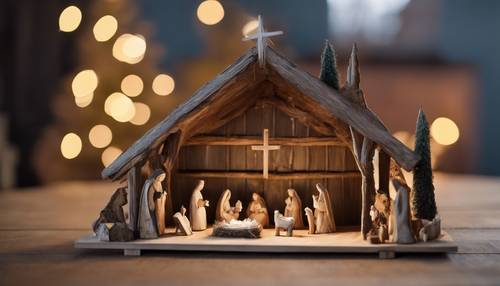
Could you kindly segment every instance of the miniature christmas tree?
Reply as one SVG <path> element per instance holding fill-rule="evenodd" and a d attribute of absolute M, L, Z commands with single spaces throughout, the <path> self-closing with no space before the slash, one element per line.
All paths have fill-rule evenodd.
<path fill-rule="evenodd" d="M 412 203 L 413 215 L 417 218 L 431 220 L 436 216 L 436 205 L 434 192 L 432 168 L 431 165 L 430 141 L 429 134 L 429 126 L 424 113 L 421 109 L 417 120 L 415 146 L 415 153 L 419 155 L 421 159 L 417 164 L 413 172 L 413 192 Z"/>
<path fill-rule="evenodd" d="M 327 84 L 336 90 L 339 90 L 339 78 L 337 68 L 335 51 L 331 44 L 326 39 L 325 44 L 321 58 L 321 64 L 320 79 Z"/>

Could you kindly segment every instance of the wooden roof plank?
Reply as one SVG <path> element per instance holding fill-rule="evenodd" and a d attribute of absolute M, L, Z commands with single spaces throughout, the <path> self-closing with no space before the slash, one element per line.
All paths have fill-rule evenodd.
<path fill-rule="evenodd" d="M 337 118 L 351 126 L 367 137 L 373 140 L 391 156 L 395 159 L 398 164 L 408 171 L 412 169 L 419 160 L 417 155 L 389 133 L 375 114 L 368 109 L 360 106 L 341 95 L 332 89 L 315 77 L 306 72 L 299 69 L 285 58 L 268 47 L 267 58 L 267 62 L 270 68 L 276 72 L 294 87 L 299 90 L 304 94 L 312 98 L 322 107 L 326 109 Z"/>
<path fill-rule="evenodd" d="M 237 75 L 245 70 L 252 63 L 256 60 L 257 54 L 255 47 L 251 49 L 212 80 L 208 82 L 200 88 L 186 101 L 175 109 L 166 117 L 135 142 L 110 165 L 103 170 L 101 174 L 103 178 L 111 178 L 131 161 L 150 149 L 151 146 L 160 142 L 162 138 L 166 136 L 169 130 L 174 126 L 176 122 L 189 113 L 206 100 L 213 94 L 224 86 L 228 82 Z"/>

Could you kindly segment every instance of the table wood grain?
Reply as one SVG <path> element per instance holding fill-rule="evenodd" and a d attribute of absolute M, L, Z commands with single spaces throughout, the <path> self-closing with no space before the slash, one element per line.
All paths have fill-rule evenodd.
<path fill-rule="evenodd" d="M 401 256 L 394 260 L 380 260 L 375 255 L 337 254 L 263 254 L 175 252 L 146 252 L 140 257 L 123 257 L 123 251 L 95 250 L 81 250 L 73 248 L 73 241 L 87 234 L 91 223 L 117 185 L 103 182 L 76 182 L 23 190 L 0 192 L 0 285 L 96 285 L 100 284 L 121 285 L 277 285 L 329 285 L 333 284 L 372 285 L 500 285 L 500 178 L 438 174 L 435 179 L 438 208 L 443 220 L 443 226 L 460 247 L 458 253 L 449 255 L 409 254 Z"/>

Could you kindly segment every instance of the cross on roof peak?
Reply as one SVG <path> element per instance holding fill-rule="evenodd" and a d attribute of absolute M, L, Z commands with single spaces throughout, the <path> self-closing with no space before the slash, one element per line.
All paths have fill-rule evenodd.
<path fill-rule="evenodd" d="M 278 31 L 266 32 L 264 28 L 262 17 L 259 14 L 258 19 L 258 26 L 255 33 L 251 35 L 247 35 L 241 40 L 245 41 L 252 40 L 256 40 L 257 42 L 257 46 L 259 65 L 264 68 L 265 60 L 265 48 L 267 45 L 267 38 L 274 36 L 282 35 L 284 31 Z"/>

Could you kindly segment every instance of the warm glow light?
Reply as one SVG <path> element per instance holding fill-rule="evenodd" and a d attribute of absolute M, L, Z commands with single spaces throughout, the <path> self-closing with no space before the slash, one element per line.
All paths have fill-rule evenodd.
<path fill-rule="evenodd" d="M 139 76 L 131 74 L 127 76 L 122 80 L 121 85 L 121 89 L 123 93 L 130 97 L 135 97 L 139 95 L 143 90 L 143 82 L 141 78 Z"/>
<path fill-rule="evenodd" d="M 116 32 L 118 27 L 118 23 L 115 17 L 114 17 L 110 15 L 106 15 L 106 16 L 101 17 L 96 23 L 93 28 L 93 32 L 95 39 L 99 42 L 103 42 L 107 41 L 113 37 Z"/>
<path fill-rule="evenodd" d="M 74 97 L 75 103 L 78 107 L 82 108 L 86 107 L 91 104 L 92 100 L 93 100 L 94 94 L 92 93 L 89 94 L 85 96 L 79 97 Z"/>
<path fill-rule="evenodd" d="M 175 88 L 175 84 L 174 80 L 171 76 L 164 74 L 160 74 L 154 78 L 152 85 L 152 88 L 155 93 L 161 96 L 165 96 L 171 94 Z"/>
<path fill-rule="evenodd" d="M 135 113 L 135 107 L 131 99 L 123 94 L 118 92 L 110 95 L 105 101 L 105 107 L 104 105 L 105 112 L 119 122 L 125 122 L 129 121 L 134 117 Z"/>
<path fill-rule="evenodd" d="M 67 133 L 63 138 L 60 145 L 60 149 L 62 154 L 64 158 L 68 159 L 72 159 L 77 157 L 81 151 L 82 147 L 82 142 L 80 138 L 77 134 L 73 133 Z"/>
<path fill-rule="evenodd" d="M 105 125 L 96 125 L 90 130 L 89 135 L 89 140 L 92 145 L 93 146 L 97 148 L 103 148 L 107 146 L 111 143 L 112 139 L 112 132 L 110 128 Z"/>
<path fill-rule="evenodd" d="M 214 0 L 206 0 L 208 1 L 204 1 L 198 6 L 197 11 L 197 16 L 199 20 L 203 23 L 207 25 L 212 25 L 216 24 L 222 20 L 224 16 L 224 9 L 222 5 L 218 1 Z"/>
<path fill-rule="evenodd" d="M 59 27 L 60 31 L 67 32 L 71 32 L 77 29 L 80 24 L 82 18 L 82 14 L 79 8 L 75 6 L 69 6 L 62 11 L 59 18 Z"/>
<path fill-rule="evenodd" d="M 432 123 L 431 128 L 431 135 L 436 142 L 442 145 L 449 145 L 454 144 L 458 140 L 459 136 L 459 130 L 457 125 L 451 119 L 444 117 L 439 117 Z"/>
<path fill-rule="evenodd" d="M 72 89 L 74 97 L 84 97 L 94 92 L 97 87 L 98 83 L 98 79 L 96 73 L 92 70 L 84 70 L 78 73 L 74 78 L 72 82 Z"/>
<path fill-rule="evenodd" d="M 112 146 L 110 146 L 104 150 L 101 156 L 101 160 L 104 166 L 106 167 L 110 165 L 117 157 L 121 155 L 122 151 L 122 150 L 116 147 Z"/>
<path fill-rule="evenodd" d="M 144 57 L 146 49 L 146 43 L 144 37 L 140 35 L 124 34 L 117 38 L 113 46 L 112 53 L 117 60 L 131 64 L 135 64 L 141 61 Z"/>
<path fill-rule="evenodd" d="M 151 113 L 151 111 L 148 105 L 138 102 L 134 102 L 135 108 L 135 115 L 130 121 L 132 124 L 137 125 L 144 125 L 149 120 Z"/>
<path fill-rule="evenodd" d="M 245 36 L 249 35 L 257 29 L 258 25 L 258 20 L 254 19 L 249 21 L 243 26 L 242 30 L 242 34 Z"/>

